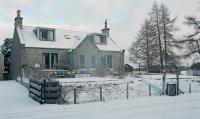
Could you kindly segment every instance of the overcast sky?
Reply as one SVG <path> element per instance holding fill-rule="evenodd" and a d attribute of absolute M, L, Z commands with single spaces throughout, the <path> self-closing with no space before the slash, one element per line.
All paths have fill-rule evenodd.
<path fill-rule="evenodd" d="M 14 19 L 16 15 L 16 12 L 19 8 L 21 11 L 21 16 L 24 18 L 23 23 L 24 25 L 39 26 L 43 26 L 61 28 L 81 31 L 98 32 L 104 27 L 104 23 L 105 19 L 108 19 L 108 25 L 112 39 L 116 41 L 121 48 L 126 49 L 126 53 L 128 53 L 127 49 L 130 47 L 132 41 L 134 41 L 135 37 L 143 22 L 145 18 L 147 18 L 148 14 L 151 10 L 152 5 L 156 0 L 0 0 L 0 43 L 7 37 L 12 37 L 13 33 L 14 25 Z M 179 27 L 180 31 L 176 33 L 176 37 L 182 38 L 180 37 L 189 31 L 188 27 L 183 24 L 185 16 L 191 15 L 195 15 L 198 17 L 199 12 L 198 8 L 200 5 L 198 0 L 157 0 L 157 4 L 158 3 L 163 3 L 167 5 L 171 13 L 171 17 L 178 17 L 176 24 Z"/>

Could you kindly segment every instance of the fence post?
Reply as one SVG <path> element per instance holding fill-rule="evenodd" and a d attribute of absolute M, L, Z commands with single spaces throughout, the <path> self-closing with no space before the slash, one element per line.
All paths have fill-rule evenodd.
<path fill-rule="evenodd" d="M 176 75 L 177 85 L 177 93 L 176 91 L 177 94 L 175 95 L 179 95 L 179 73 L 178 70 Z"/>
<path fill-rule="evenodd" d="M 76 104 L 77 103 L 76 98 L 77 94 L 76 96 L 76 87 L 74 90 L 74 104 Z"/>
<path fill-rule="evenodd" d="M 100 87 L 100 101 L 103 101 L 102 96 L 102 87 Z"/>
<path fill-rule="evenodd" d="M 127 83 L 126 92 L 126 98 L 129 99 L 129 83 Z"/>
<path fill-rule="evenodd" d="M 43 99 L 43 103 L 47 102 L 46 101 L 46 88 L 45 90 L 46 84 L 46 80 L 44 79 L 41 86 L 41 99 Z"/>
<path fill-rule="evenodd" d="M 191 83 L 189 83 L 189 93 L 191 93 Z"/>
<path fill-rule="evenodd" d="M 149 84 L 149 96 L 151 96 L 151 84 Z"/>

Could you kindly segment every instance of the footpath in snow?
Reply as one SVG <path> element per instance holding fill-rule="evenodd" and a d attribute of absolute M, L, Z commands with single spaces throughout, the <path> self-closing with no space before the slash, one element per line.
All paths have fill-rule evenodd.
<path fill-rule="evenodd" d="M 74 104 L 68 105 L 41 105 L 37 103 L 28 97 L 28 93 L 27 89 L 14 81 L 0 81 L 0 119 L 81 119 L 140 119 L 200 119 L 200 93 L 187 94 L 174 97 L 160 96 L 136 98 L 128 100 L 117 100 L 110 102 L 99 102 L 82 104 L 72 105 Z"/>

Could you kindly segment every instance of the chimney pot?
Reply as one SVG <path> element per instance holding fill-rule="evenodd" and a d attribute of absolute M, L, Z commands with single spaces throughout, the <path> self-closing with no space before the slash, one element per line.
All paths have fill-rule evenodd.
<path fill-rule="evenodd" d="M 21 13 L 20 15 L 21 10 L 17 10 L 17 17 L 21 17 Z"/>
<path fill-rule="evenodd" d="M 17 15 L 14 20 L 15 21 L 14 25 L 20 27 L 22 29 L 23 16 L 22 18 L 20 13 L 21 11 L 22 10 L 17 10 Z"/>

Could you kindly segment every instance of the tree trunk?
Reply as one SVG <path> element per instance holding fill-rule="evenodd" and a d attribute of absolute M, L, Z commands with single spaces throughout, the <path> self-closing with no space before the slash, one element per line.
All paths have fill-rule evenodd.
<path fill-rule="evenodd" d="M 146 24 L 146 31 L 145 29 L 146 35 L 146 46 L 147 52 L 146 50 L 147 56 L 147 71 L 149 74 L 149 40 L 147 30 L 148 32 L 148 27 L 147 20 L 145 24 Z"/>
<path fill-rule="evenodd" d="M 162 12 L 163 12 L 163 31 L 164 45 L 164 60 L 165 62 L 164 64 L 166 67 L 167 63 L 167 43 L 166 39 L 167 41 L 166 36 L 166 25 L 165 18 L 166 20 L 165 15 L 165 13 L 164 8 Z"/>
<path fill-rule="evenodd" d="M 160 60 L 161 69 L 160 72 L 163 71 L 163 64 L 162 51 L 161 37 L 161 36 L 159 24 L 158 11 L 158 9 L 156 9 L 156 22 L 157 32 L 159 44 Z"/>

